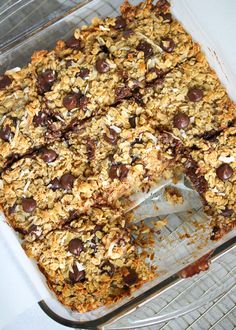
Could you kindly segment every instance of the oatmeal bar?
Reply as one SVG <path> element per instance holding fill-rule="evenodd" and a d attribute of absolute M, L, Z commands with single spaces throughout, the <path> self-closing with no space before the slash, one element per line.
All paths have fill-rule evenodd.
<path fill-rule="evenodd" d="M 162 78 L 162 87 L 159 86 L 157 92 L 153 94 L 153 90 L 147 90 L 145 108 L 147 113 L 153 120 L 157 127 L 169 130 L 177 137 L 180 138 L 185 146 L 192 146 L 197 143 L 201 137 L 204 139 L 209 140 L 218 132 L 227 127 L 232 123 L 236 115 L 236 106 L 229 98 L 224 87 L 221 84 L 215 73 L 209 66 L 203 54 L 199 54 L 198 56 L 191 59 L 180 65 Z"/>
<path fill-rule="evenodd" d="M 60 201 L 64 194 L 71 189 L 75 178 L 78 180 L 84 180 L 84 172 L 86 168 L 86 158 L 74 153 L 70 150 L 65 142 L 60 143 L 58 142 L 49 148 L 45 147 L 29 156 L 23 158 L 12 165 L 7 171 L 2 174 L 0 199 L 4 212 L 12 226 L 18 231 L 24 234 L 29 234 L 36 235 L 34 231 L 37 231 L 37 235 L 41 235 L 40 226 L 36 226 L 39 216 L 44 223 L 46 231 L 51 229 L 51 226 L 59 224 L 64 218 L 65 213 L 63 205 Z M 66 206 L 70 209 L 69 205 Z"/>
<path fill-rule="evenodd" d="M 188 151 L 188 156 L 182 159 L 187 174 L 193 184 L 205 201 L 206 205 L 206 210 L 212 211 L 213 210 L 219 215 L 230 218 L 234 214 L 236 213 L 236 127 L 232 127 L 227 129 L 212 141 L 199 141 L 198 148 L 195 150 Z"/>
<path fill-rule="evenodd" d="M 45 147 L 27 157 L 22 158 L 2 173 L 0 201 L 5 214 L 14 228 L 31 239 L 41 237 L 50 230 L 60 227 L 66 222 L 71 220 L 77 214 L 87 212 L 92 205 L 97 204 L 117 205 L 122 197 L 129 197 L 132 193 L 142 189 L 149 189 L 151 184 L 159 180 L 161 175 L 170 176 L 173 162 L 177 155 L 174 149 L 179 142 L 166 133 L 160 134 L 147 125 L 140 125 L 137 120 L 135 129 L 130 127 L 130 121 L 128 116 L 122 118 L 122 113 L 117 112 L 121 107 L 112 109 L 107 117 L 98 119 L 94 118 L 88 123 L 76 130 L 69 133 L 66 141 L 56 143 L 49 147 Z M 116 123 L 120 127 L 112 125 L 112 112 L 116 117 Z"/>
<path fill-rule="evenodd" d="M 126 98 L 132 98 L 139 102 L 140 89 L 145 95 L 146 75 L 148 71 L 155 78 L 159 78 L 173 67 L 196 54 L 199 48 L 176 20 L 170 18 L 170 12 L 167 16 L 168 5 L 155 8 L 148 2 L 136 8 L 137 16 L 135 20 L 128 14 L 134 10 L 126 8 L 124 17 L 113 18 L 102 21 L 95 18 L 92 26 L 75 31 L 75 37 L 65 41 L 58 41 L 56 48 L 50 52 L 42 50 L 33 54 L 31 63 L 21 69 L 8 71 L 0 80 L 0 146 L 3 151 L 0 157 L 0 169 L 5 167 L 9 162 L 22 156 L 43 145 L 59 139 L 65 130 L 69 129 L 79 121 L 86 118 L 106 112 L 105 106 L 115 104 Z"/>
<path fill-rule="evenodd" d="M 155 274 L 154 269 L 145 262 L 145 257 L 141 256 L 137 251 L 137 246 L 127 225 L 128 220 L 123 217 L 114 221 L 113 218 L 108 219 L 107 214 L 112 215 L 110 209 L 94 209 L 91 217 L 87 216 L 83 216 L 73 221 L 72 226 L 67 226 L 60 230 L 59 229 L 52 231 L 46 235 L 42 241 L 38 241 L 31 243 L 24 243 L 23 247 L 28 255 L 36 260 L 40 269 L 44 274 L 47 280 L 48 285 L 55 293 L 61 302 L 72 309 L 83 313 L 115 302 L 123 297 L 130 295 L 132 291 L 138 288 L 145 282 L 154 278 Z"/>

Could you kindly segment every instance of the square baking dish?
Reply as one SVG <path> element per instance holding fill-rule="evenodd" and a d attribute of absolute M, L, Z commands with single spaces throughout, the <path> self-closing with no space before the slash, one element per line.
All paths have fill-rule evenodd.
<path fill-rule="evenodd" d="M 57 301 L 56 297 L 52 293 L 50 298 L 39 302 L 40 307 L 54 320 L 64 325 L 74 328 L 93 328 L 120 329 L 108 324 L 130 313 L 163 292 L 173 287 L 182 280 L 182 270 L 205 255 L 214 262 L 217 258 L 235 245 L 236 241 L 234 229 L 216 242 L 210 240 L 210 230 L 208 220 L 199 208 L 195 208 L 192 214 L 183 211 L 174 212 L 168 216 L 168 224 L 156 238 L 155 248 L 156 256 L 154 263 L 158 265 L 158 277 L 151 282 L 145 284 L 130 297 L 124 299 L 113 305 L 83 314 L 72 312 Z M 6 34 L 0 39 L 1 47 L 0 57 L 1 71 L 12 68 L 22 66 L 28 62 L 32 53 L 36 50 L 53 48 L 57 39 L 66 39 L 71 36 L 75 28 L 90 23 L 93 17 L 118 16 L 119 8 L 123 1 L 119 0 L 108 1 L 104 0 L 68 1 L 52 1 L 47 9 L 47 16 L 40 20 L 35 19 L 31 11 L 37 12 L 41 6 L 40 1 L 29 0 L 1 7 L 1 12 L 6 13 L 0 17 L 0 26 L 5 27 Z M 202 46 L 211 65 L 217 72 L 232 98 L 236 95 L 234 91 L 235 78 L 231 73 L 222 53 L 201 30 L 185 0 L 172 0 L 174 15 L 183 23 L 187 30 Z M 213 291 L 206 292 L 194 302 L 188 304 L 169 314 L 161 315 L 151 320 L 147 318 L 138 322 L 129 317 L 126 326 L 122 325 L 121 329 L 132 329 L 162 322 L 202 306 L 225 292 L 230 288 L 231 282 L 227 282 Z M 14 22 L 19 15 L 23 15 L 25 9 L 29 14 L 24 18 L 31 17 L 26 26 L 20 28 L 13 24 L 11 29 L 6 29 L 6 21 Z M 161 190 L 157 189 L 156 193 L 146 197 L 145 203 L 155 202 L 161 194 Z M 137 4 L 141 1 L 131 1 L 132 4 Z M 163 217 L 153 219 L 158 221 Z M 151 219 L 146 219 L 147 224 Z M 199 228 L 196 223 L 200 224 Z"/>

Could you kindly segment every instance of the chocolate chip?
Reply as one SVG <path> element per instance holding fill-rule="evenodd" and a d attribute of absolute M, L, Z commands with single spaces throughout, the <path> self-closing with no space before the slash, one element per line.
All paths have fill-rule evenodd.
<path fill-rule="evenodd" d="M 22 228 L 16 228 L 15 226 L 14 230 L 19 233 L 23 235 L 27 235 L 28 233 L 28 231 Z"/>
<path fill-rule="evenodd" d="M 125 87 L 117 87 L 115 90 L 116 98 L 116 102 L 118 102 L 122 100 L 123 99 L 124 99 L 128 98 L 132 96 L 132 92 L 130 88 L 127 86 L 123 86 Z"/>
<path fill-rule="evenodd" d="M 144 141 L 140 138 L 134 138 L 136 139 L 132 142 L 131 143 L 131 147 L 132 147 L 136 144 L 142 144 L 143 142 Z"/>
<path fill-rule="evenodd" d="M 69 212 L 69 216 L 68 220 L 69 222 L 73 220 L 77 219 L 79 214 L 77 210 L 72 210 Z"/>
<path fill-rule="evenodd" d="M 123 29 L 126 25 L 126 21 L 122 16 L 118 16 L 115 22 L 115 29 Z"/>
<path fill-rule="evenodd" d="M 9 125 L 5 125 L 7 126 L 1 128 L 0 131 L 0 137 L 3 141 L 8 142 L 10 141 L 12 133 L 11 135 L 11 129 Z"/>
<path fill-rule="evenodd" d="M 112 163 L 114 163 L 114 154 L 108 154 L 108 160 Z"/>
<path fill-rule="evenodd" d="M 221 229 L 217 226 L 215 226 L 212 228 L 212 232 L 215 234 L 219 232 L 220 230 Z"/>
<path fill-rule="evenodd" d="M 188 97 L 190 101 L 194 102 L 198 102 L 202 100 L 203 96 L 203 90 L 199 88 L 195 87 L 191 88 L 190 88 L 187 94 Z"/>
<path fill-rule="evenodd" d="M 6 165 L 8 165 L 8 166 L 12 164 L 12 163 L 20 158 L 20 155 L 17 153 L 11 153 L 7 158 Z"/>
<path fill-rule="evenodd" d="M 139 157 L 135 155 L 130 158 L 132 158 L 131 165 L 133 165 L 139 158 Z"/>
<path fill-rule="evenodd" d="M 100 48 L 102 53 L 109 54 L 109 50 L 107 46 L 105 45 L 101 45 Z"/>
<path fill-rule="evenodd" d="M 101 268 L 102 269 L 102 273 L 107 273 L 111 278 L 114 275 L 115 271 L 115 266 L 108 260 L 104 262 Z"/>
<path fill-rule="evenodd" d="M 68 248 L 69 252 L 70 252 L 75 255 L 79 256 L 80 254 L 83 250 L 83 243 L 79 238 L 76 238 L 72 239 L 69 243 Z"/>
<path fill-rule="evenodd" d="M 210 240 L 216 240 L 218 235 L 220 235 L 220 231 L 221 231 L 219 227 L 218 226 L 214 226 L 212 229 L 212 233 L 210 238 L 212 239 Z"/>
<path fill-rule="evenodd" d="M 117 165 L 112 165 L 109 170 L 109 176 L 112 180 L 117 178 L 118 179 L 122 181 L 123 180 L 127 177 L 129 170 L 124 164 L 121 164 Z"/>
<path fill-rule="evenodd" d="M 145 52 L 144 53 L 145 58 L 149 58 L 153 56 L 154 53 L 151 44 L 150 44 L 146 41 L 142 41 L 138 44 L 137 49 L 139 51 Z"/>
<path fill-rule="evenodd" d="M 80 93 L 70 92 L 72 93 L 68 93 L 63 99 L 63 103 L 64 107 L 68 109 L 69 110 L 71 110 L 78 107 L 78 105 L 79 99 L 81 95 Z"/>
<path fill-rule="evenodd" d="M 166 0 L 160 0 L 156 3 L 155 7 L 158 11 L 159 13 L 160 11 L 165 12 L 169 9 L 170 5 L 168 1 Z"/>
<path fill-rule="evenodd" d="M 183 129 L 187 127 L 188 127 L 189 123 L 190 123 L 190 119 L 189 118 L 186 114 L 182 113 L 179 113 L 175 115 L 173 119 L 173 123 L 174 127 L 175 127 L 179 129 Z"/>
<path fill-rule="evenodd" d="M 118 167 L 117 165 L 112 165 L 109 170 L 109 177 L 112 179 L 118 178 L 118 173 L 117 175 Z"/>
<path fill-rule="evenodd" d="M 221 214 L 222 216 L 227 217 L 231 217 L 234 212 L 232 211 L 234 210 L 227 207 L 221 212 Z"/>
<path fill-rule="evenodd" d="M 49 184 L 49 188 L 53 190 L 54 191 L 59 190 L 57 189 L 61 189 L 61 185 L 59 180 L 56 178 L 54 178 Z"/>
<path fill-rule="evenodd" d="M 146 84 L 146 85 L 150 87 L 154 87 L 158 86 L 163 85 L 165 73 L 163 70 L 159 69 L 154 67 L 155 68 L 151 68 L 148 72 L 148 76 L 149 74 L 148 80 Z M 153 74 L 150 78 L 150 74 L 154 73 L 154 76 Z"/>
<path fill-rule="evenodd" d="M 99 73 L 105 73 L 109 71 L 110 69 L 110 65 L 105 61 L 107 60 L 100 59 L 98 60 L 97 60 L 95 65 L 96 69 Z"/>
<path fill-rule="evenodd" d="M 48 115 L 45 113 L 41 111 L 36 115 L 34 116 L 33 121 L 35 127 L 41 126 L 45 125 L 48 119 Z"/>
<path fill-rule="evenodd" d="M 71 173 L 67 173 L 63 175 L 60 180 L 60 184 L 62 189 L 67 190 L 71 190 L 73 188 L 74 180 L 75 182 L 75 178 Z"/>
<path fill-rule="evenodd" d="M 22 228 L 14 228 L 14 229 L 16 232 L 21 234 L 22 235 L 27 235 L 28 234 L 28 230 L 26 230 Z"/>
<path fill-rule="evenodd" d="M 89 69 L 85 68 L 81 68 L 79 73 L 76 74 L 76 77 L 80 77 L 80 78 L 84 79 L 88 77 L 90 72 Z"/>
<path fill-rule="evenodd" d="M 57 75 L 55 71 L 50 69 L 47 69 L 38 76 L 37 83 L 38 89 L 40 94 L 42 94 L 51 90 L 51 88 L 57 77 Z"/>
<path fill-rule="evenodd" d="M 133 116 L 129 118 L 130 127 L 132 128 L 136 128 L 136 118 L 138 117 L 135 116 Z"/>
<path fill-rule="evenodd" d="M 233 170 L 231 166 L 227 164 L 223 164 L 221 165 L 216 169 L 216 173 L 219 179 L 225 181 L 223 180 L 228 180 L 233 174 Z"/>
<path fill-rule="evenodd" d="M 123 35 L 125 38 L 129 38 L 133 33 L 134 35 L 134 31 L 131 29 L 127 29 L 123 31 Z"/>
<path fill-rule="evenodd" d="M 93 251 L 92 255 L 94 256 L 97 252 L 98 251 L 98 247 L 97 246 L 95 236 L 91 241 L 92 245 L 91 243 L 90 247 Z"/>
<path fill-rule="evenodd" d="M 135 270 L 134 270 L 130 268 L 128 270 L 129 273 L 125 275 L 123 275 L 123 279 L 125 283 L 129 286 L 133 285 L 134 284 L 138 281 L 138 276 Z"/>
<path fill-rule="evenodd" d="M 0 75 L 0 90 L 3 90 L 4 89 L 12 83 L 12 80 L 9 76 L 5 75 Z"/>
<path fill-rule="evenodd" d="M 72 66 L 73 61 L 72 60 L 68 60 L 67 62 L 66 60 L 66 68 L 70 68 L 68 67 Z"/>
<path fill-rule="evenodd" d="M 87 96 L 82 96 L 79 101 L 79 104 L 78 105 L 80 109 L 85 110 L 86 110 L 86 109 L 89 99 Z"/>
<path fill-rule="evenodd" d="M 163 19 L 163 21 L 165 21 L 169 23 L 171 23 L 173 19 L 172 20 L 172 16 L 171 13 L 160 13 L 160 15 Z"/>
<path fill-rule="evenodd" d="M 66 44 L 68 48 L 72 48 L 74 50 L 81 50 L 82 48 L 81 40 L 80 39 L 76 39 L 74 36 L 72 37 L 66 41 Z"/>
<path fill-rule="evenodd" d="M 147 84 L 147 87 L 153 87 L 162 86 L 164 82 L 164 79 L 162 78 L 158 78 L 156 79 L 155 79 L 151 81 L 150 80 Z"/>
<path fill-rule="evenodd" d="M 90 160 L 94 158 L 95 152 L 95 148 L 96 144 L 95 140 L 91 139 L 88 139 L 86 144 L 87 154 L 88 160 Z"/>
<path fill-rule="evenodd" d="M 73 272 L 69 271 L 69 278 L 73 284 L 74 283 L 81 282 L 85 280 L 85 272 L 84 270 L 80 271 L 78 269 L 75 263 L 72 267 L 73 268 Z"/>
<path fill-rule="evenodd" d="M 53 83 L 56 79 L 57 75 L 55 71 L 50 69 L 48 69 L 44 71 L 41 75 L 41 78 L 42 76 L 44 80 L 48 83 Z"/>
<path fill-rule="evenodd" d="M 205 133 L 198 135 L 198 137 L 203 138 L 205 140 L 212 142 L 216 141 L 218 136 L 220 135 L 220 131 L 217 131 L 213 129 L 213 130 L 205 132 Z"/>
<path fill-rule="evenodd" d="M 169 53 L 173 52 L 174 48 L 175 48 L 175 44 L 173 40 L 170 38 L 163 38 L 161 41 L 160 46 L 165 52 Z"/>
<path fill-rule="evenodd" d="M 109 134 L 104 133 L 103 136 L 104 140 L 109 143 L 109 144 L 114 145 L 116 144 L 118 139 L 118 135 L 116 131 L 114 129 L 110 128 L 109 130 Z"/>
<path fill-rule="evenodd" d="M 53 162 L 57 157 L 59 155 L 53 150 L 48 148 L 44 148 L 41 153 L 41 158 L 42 158 L 44 162 L 49 163 Z"/>
<path fill-rule="evenodd" d="M 68 127 L 68 131 L 71 131 L 72 129 L 72 131 L 76 129 L 79 122 L 78 118 L 74 117 L 76 118 L 73 118 L 67 127 Z"/>
<path fill-rule="evenodd" d="M 139 91 L 138 87 L 137 90 L 136 88 L 133 92 L 133 97 L 136 103 L 140 105 L 144 105 L 144 104 L 143 100 L 142 95 Z"/>
<path fill-rule="evenodd" d="M 28 234 L 36 234 L 38 230 L 38 226 L 34 224 L 31 224 L 29 228 L 28 229 Z"/>
<path fill-rule="evenodd" d="M 96 225 L 94 229 L 93 228 L 93 233 L 96 234 L 96 232 L 99 232 L 97 231 L 102 232 L 103 230 L 103 225 Z"/>
<path fill-rule="evenodd" d="M 11 119 L 14 126 L 15 127 L 17 127 L 18 122 L 18 118 L 14 116 L 10 116 L 9 118 Z"/>
<path fill-rule="evenodd" d="M 22 207 L 24 211 L 24 212 L 29 213 L 34 212 L 32 211 L 36 208 L 36 204 L 37 205 L 35 200 L 31 197 L 32 198 L 22 198 Z"/>
<path fill-rule="evenodd" d="M 14 214 L 14 213 L 16 209 L 17 204 L 13 204 L 12 206 L 8 208 L 8 211 L 9 215 Z"/>

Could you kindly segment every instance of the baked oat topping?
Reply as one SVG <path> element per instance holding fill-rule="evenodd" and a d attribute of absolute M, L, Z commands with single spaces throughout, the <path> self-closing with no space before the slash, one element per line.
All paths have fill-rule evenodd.
<path fill-rule="evenodd" d="M 147 3 L 142 6 L 129 8 L 129 5 L 123 6 L 124 15 L 118 18 L 109 18 L 103 21 L 96 19 L 91 26 L 76 30 L 73 37 L 66 41 L 58 41 L 55 49 L 51 51 L 38 51 L 33 54 L 31 63 L 19 70 L 12 70 L 2 76 L 2 85 L 8 85 L 0 91 L 0 120 L 2 129 L 7 128 L 6 138 L 0 140 L 0 146 L 3 150 L 0 160 L 0 167 L 3 168 L 10 163 L 5 160 L 15 153 L 20 157 L 44 145 L 59 139 L 76 122 L 106 112 L 108 106 L 116 104 L 125 98 L 133 97 L 138 104 L 145 105 L 144 95 L 146 95 L 146 76 L 149 70 L 153 70 L 166 72 L 197 54 L 199 48 L 176 20 L 163 19 L 162 14 L 168 16 L 168 9 L 163 10 Z M 160 79 L 151 79 L 154 88 L 161 83 Z M 169 51 L 175 43 L 175 47 L 171 53 L 163 52 L 161 45 Z M 17 126 L 14 126 L 13 115 L 17 113 Z M 131 9 L 135 15 L 131 17 L 130 13 Z M 8 145 L 4 144 L 7 138 Z M 7 124 L 10 128 L 10 134 Z"/>
<path fill-rule="evenodd" d="M 211 207 L 218 214 L 228 217 L 235 215 L 236 209 L 236 200 L 235 198 L 236 186 L 236 127 L 230 127 L 219 134 L 215 141 L 211 141 L 199 140 L 197 149 L 188 152 L 195 164 L 188 167 L 194 174 L 192 178 L 189 174 L 190 179 L 203 197 L 207 204 L 207 207 Z M 205 182 L 204 189 L 198 189 L 199 182 Z"/>
<path fill-rule="evenodd" d="M 42 241 L 38 241 L 31 243 L 25 242 L 24 247 L 28 255 L 36 259 L 41 269 L 47 278 L 48 284 L 54 291 L 57 295 L 60 301 L 74 310 L 78 310 L 82 313 L 108 304 L 130 294 L 133 290 L 154 277 L 154 269 L 144 262 L 137 252 L 137 244 L 131 236 L 131 229 L 125 223 L 130 221 L 126 215 L 119 219 L 108 218 L 117 211 L 112 212 L 103 208 L 98 209 L 94 209 L 90 216 L 82 216 L 74 221 L 63 229 L 50 232 Z"/>

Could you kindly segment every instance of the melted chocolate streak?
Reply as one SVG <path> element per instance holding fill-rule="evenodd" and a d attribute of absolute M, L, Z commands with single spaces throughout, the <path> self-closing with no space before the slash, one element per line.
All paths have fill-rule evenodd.
<path fill-rule="evenodd" d="M 197 174 L 198 168 L 196 161 L 193 160 L 191 156 L 187 156 L 187 159 L 185 163 L 184 164 L 185 172 L 188 177 L 200 195 L 203 197 L 203 194 L 207 191 L 208 187 L 208 184 L 204 176 Z"/>

